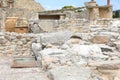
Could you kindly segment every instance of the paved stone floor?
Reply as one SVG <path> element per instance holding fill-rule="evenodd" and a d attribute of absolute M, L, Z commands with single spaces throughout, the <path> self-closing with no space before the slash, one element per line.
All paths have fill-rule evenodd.
<path fill-rule="evenodd" d="M 12 58 L 3 56 L 1 56 L 0 59 L 0 80 L 48 80 L 46 73 L 45 73 L 41 70 L 39 69 L 41 68 L 12 68 L 10 67 L 12 60 Z"/>

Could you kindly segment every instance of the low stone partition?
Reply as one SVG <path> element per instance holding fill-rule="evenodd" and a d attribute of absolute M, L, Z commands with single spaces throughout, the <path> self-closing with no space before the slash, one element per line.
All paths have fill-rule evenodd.
<path fill-rule="evenodd" d="M 113 28 L 113 26 L 116 27 L 120 26 L 120 19 L 118 18 L 113 19 L 109 18 L 102 18 L 104 19 L 99 19 L 96 21 L 94 22 L 97 22 L 93 25 L 98 25 L 100 27 L 108 27 L 108 28 L 112 26 Z"/>
<path fill-rule="evenodd" d="M 41 28 L 43 31 L 50 32 L 64 30 L 66 29 L 74 32 L 90 32 L 92 28 L 97 28 L 96 30 L 98 30 L 98 28 L 104 29 L 104 28 L 108 28 L 106 29 L 112 31 L 117 31 L 120 25 L 120 19 L 109 19 L 105 18 L 107 19 L 97 19 L 99 20 L 92 22 L 95 24 L 90 24 L 90 21 L 86 19 L 68 19 L 54 20 L 40 20 L 34 21 L 33 19 L 33 22 L 37 22 L 38 26 L 33 28 L 33 32 L 34 31 L 33 33 L 41 33 L 43 32 L 39 29 Z"/>
<path fill-rule="evenodd" d="M 24 56 L 32 56 L 32 51 L 31 49 L 32 43 L 37 43 L 46 45 L 54 43 L 52 44 L 56 44 L 59 45 L 63 43 L 67 40 L 72 36 L 72 32 L 68 31 L 60 31 L 58 32 L 49 33 L 33 34 L 32 33 L 30 34 L 26 33 L 22 34 L 20 34 L 12 32 L 13 33 L 6 32 L 2 33 L 4 32 L 0 32 L 0 53 L 2 53 L 6 55 L 6 54 L 9 55 Z"/>
<path fill-rule="evenodd" d="M 97 25 L 100 25 L 102 27 L 108 27 L 108 26 L 112 20 L 113 19 L 98 19 L 97 21 Z"/>
<path fill-rule="evenodd" d="M 33 33 L 42 33 L 40 29 L 40 28 L 44 31 L 49 32 L 58 31 L 67 29 L 72 31 L 72 28 L 74 32 L 82 32 L 86 29 L 89 30 L 86 28 L 90 28 L 88 27 L 89 25 L 89 21 L 86 19 L 63 19 L 59 20 L 33 20 L 29 21 L 29 24 L 33 23 L 31 24 L 35 23 L 38 24 L 35 28 L 34 26 L 34 25 L 30 27 L 34 27 L 33 30 L 32 28 Z"/>
<path fill-rule="evenodd" d="M 4 33 L 0 32 L 0 53 L 2 53 L 6 55 L 13 55 L 20 56 L 24 55 L 22 56 L 32 55 L 31 46 L 32 42 L 34 41 L 36 36 L 33 34 L 22 34 L 12 33 L 6 32 Z"/>

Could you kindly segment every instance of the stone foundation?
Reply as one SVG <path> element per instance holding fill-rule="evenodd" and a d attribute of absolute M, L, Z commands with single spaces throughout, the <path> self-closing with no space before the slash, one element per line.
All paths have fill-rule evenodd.
<path fill-rule="evenodd" d="M 66 77 L 66 79 L 70 80 L 71 78 L 77 80 L 81 79 L 81 78 L 85 80 L 119 80 L 119 67 L 120 69 L 119 62 L 119 57 L 120 59 L 119 52 L 119 32 L 112 31 L 108 28 L 101 28 L 99 29 L 95 27 L 91 27 L 92 32 L 87 33 L 89 32 L 83 33 L 66 30 L 67 31 L 61 31 L 49 33 L 31 34 L 23 34 L 4 32 L 6 33 L 1 32 L 0 35 L 0 55 L 9 56 L 18 56 L 16 57 L 23 56 L 33 56 L 33 53 L 36 54 L 36 57 L 40 65 L 40 69 L 43 69 L 43 71 L 47 72 L 47 73 L 49 80 L 62 80 L 60 79 Z M 92 38 L 95 38 L 95 36 L 99 36 L 96 38 L 102 38 L 106 36 L 109 37 L 109 41 L 107 40 L 101 40 L 104 42 L 99 42 L 91 41 Z M 86 72 L 88 71 L 91 73 L 83 73 Z M 97 30 L 94 29 L 96 28 Z M 105 36 L 100 36 L 103 35 Z"/>
<path fill-rule="evenodd" d="M 34 41 L 36 36 L 33 34 L 21 34 L 13 33 L 9 33 L 5 32 L 7 33 L 0 33 L 0 53 L 3 53 L 5 55 L 12 55 L 21 56 L 19 55 L 23 56 L 21 55 L 26 56 L 32 56 L 31 46 L 33 41 Z"/>

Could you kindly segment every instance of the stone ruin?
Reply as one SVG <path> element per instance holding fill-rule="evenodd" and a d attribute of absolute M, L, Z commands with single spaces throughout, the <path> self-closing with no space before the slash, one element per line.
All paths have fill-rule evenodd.
<path fill-rule="evenodd" d="M 61 14 L 59 10 L 58 9 L 56 14 L 56 11 L 49 11 L 39 12 L 39 18 L 37 18 L 41 20 L 33 20 L 29 19 L 28 23 L 25 20 L 14 17 L 10 18 L 12 21 L 15 21 L 15 24 L 11 23 L 15 26 L 15 33 L 14 31 L 9 32 L 1 31 L 0 34 L 0 80 L 14 80 L 18 79 L 23 80 L 29 79 L 30 80 L 120 80 L 120 25 L 120 19 L 112 19 L 111 15 L 109 18 L 101 18 L 101 16 L 97 16 L 97 20 L 93 15 L 92 21 L 89 16 L 79 19 L 84 14 L 83 12 L 77 13 L 76 14 L 68 10 L 62 12 Z M 20 65 L 16 64 L 14 58 L 23 57 L 31 58 L 35 56 L 36 60 L 30 64 L 27 63 L 23 65 L 22 66 L 22 68 L 10 68 L 11 66 L 14 67 L 21 67 Z M 19 30 L 24 30 L 23 26 L 29 25 L 28 24 L 29 24 L 31 28 L 31 33 L 17 33 L 16 29 Z M 98 10 L 101 10 L 101 6 L 96 6 L 94 0 L 91 0 L 90 4 L 94 4 L 95 5 L 91 7 L 86 7 L 89 9 L 90 8 L 90 10 L 95 8 L 96 12 L 98 12 Z M 22 64 L 26 62 L 30 60 L 31 59 L 25 60 L 23 59 L 23 63 L 19 61 L 17 62 Z M 33 63 L 38 66 L 34 66 L 34 68 L 26 68 L 27 65 L 27 67 L 33 65 Z M 87 9 L 84 9 L 86 14 L 88 14 L 88 13 Z M 56 21 L 56 24 L 55 24 L 51 26 L 51 24 Z M 111 11 L 111 7 L 107 6 L 107 10 L 109 7 Z M 102 9 L 106 9 L 106 7 L 102 7 Z M 6 56 L 11 58 L 3 58 L 6 57 Z M 26 25 L 21 24 L 23 23 L 26 24 Z M 78 14 L 82 14 L 78 16 Z M 20 26 L 22 25 L 22 29 Z M 17 25 L 19 28 L 16 27 Z M 98 14 L 101 15 L 101 13 Z M 14 28 L 11 29 L 14 30 Z M 9 23 L 9 18 L 8 21 Z M 94 23 L 96 24 L 91 24 Z"/>
<path fill-rule="evenodd" d="M 5 29 L 6 25 L 7 24 L 5 24 L 8 19 L 10 19 L 8 25 L 10 22 L 10 20 L 12 20 L 11 23 L 11 25 L 14 25 L 12 26 L 13 28 L 18 26 L 15 25 L 17 24 L 16 19 L 17 21 L 20 20 L 26 21 L 25 20 L 28 22 L 28 20 L 32 18 L 36 19 L 37 17 L 37 12 L 44 11 L 44 8 L 38 3 L 34 1 L 36 0 L 28 0 L 30 1 L 26 0 L 21 0 L 23 1 L 19 0 L 0 0 L 0 13 L 1 11 L 0 16 L 0 31 L 8 31 L 8 30 Z M 26 25 L 27 27 L 29 26 L 27 25 Z M 10 33 L 11 31 L 11 30 L 9 31 Z M 15 32 L 15 31 L 16 30 L 12 31 Z M 12 22 L 13 20 L 13 24 Z"/>
<path fill-rule="evenodd" d="M 86 31 L 90 31 L 87 29 L 85 29 L 89 27 L 87 26 L 93 27 L 91 26 L 95 27 L 93 26 L 100 27 L 108 27 L 110 23 L 111 24 L 113 23 L 111 23 L 113 19 L 112 18 L 112 4 L 111 6 L 109 0 L 107 2 L 107 5 L 103 6 L 99 6 L 95 1 L 86 2 L 85 5 L 85 7 L 80 7 L 72 9 L 67 9 L 55 10 L 39 12 L 38 14 L 38 18 L 37 20 L 31 19 L 33 20 L 29 20 L 29 23 L 34 23 L 34 22 L 38 24 L 41 29 L 42 27 L 43 31 L 45 31 L 49 32 L 63 30 L 67 29 L 77 31 L 75 32 L 79 31 L 78 32 L 84 31 L 82 32 Z M 38 33 L 41 31 L 36 31 L 34 30 L 35 28 L 33 29 L 33 33 Z M 81 12 L 78 12 L 79 11 Z"/>

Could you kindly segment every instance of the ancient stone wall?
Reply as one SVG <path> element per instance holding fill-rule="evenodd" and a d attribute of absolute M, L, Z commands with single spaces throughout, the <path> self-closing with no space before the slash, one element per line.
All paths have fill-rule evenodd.
<path fill-rule="evenodd" d="M 36 13 L 35 12 L 28 9 L 24 9 L 20 8 L 22 9 L 18 8 L 13 8 L 9 9 L 6 9 L 6 17 L 17 17 L 27 19 L 32 19 L 30 18 L 38 19 L 38 17 Z"/>
<path fill-rule="evenodd" d="M 36 36 L 32 34 L 24 34 L 10 33 L 0 33 L 0 53 L 3 53 L 5 55 L 10 55 L 21 56 L 19 55 L 23 56 L 21 55 L 26 56 L 32 56 L 31 45 L 33 41 L 34 41 Z"/>
<path fill-rule="evenodd" d="M 42 28 L 43 31 L 52 32 L 56 31 L 57 29 L 57 31 L 62 30 L 67 30 L 65 29 L 71 30 L 75 32 L 89 32 L 89 31 L 91 27 L 102 28 L 110 28 L 112 26 L 118 26 L 119 24 L 119 19 L 107 19 L 103 18 L 105 19 L 99 19 L 93 22 L 95 23 L 92 25 L 90 24 L 89 20 L 85 19 L 68 19 L 54 20 L 39 20 L 35 21 L 37 24 L 38 22 L 38 27 L 35 28 L 35 27 L 31 30 L 35 31 L 32 33 L 39 33 L 42 31 L 37 29 L 38 28 Z M 34 20 L 32 21 L 34 22 Z M 115 27 L 114 28 L 115 30 Z"/>
<path fill-rule="evenodd" d="M 68 40 L 71 36 L 72 34 L 72 32 L 68 31 L 58 31 L 60 32 L 50 33 L 34 34 L 30 33 L 32 34 L 29 33 L 29 34 L 24 33 L 26 34 L 20 34 L 12 32 L 13 33 L 8 32 L 2 33 L 4 32 L 0 32 L 0 55 L 1 53 L 5 55 L 20 56 L 31 56 L 33 55 L 32 48 L 32 43 L 42 43 L 46 45 L 50 43 L 57 44 L 64 43 L 64 41 Z M 58 42 L 59 40 L 59 43 Z"/>
<path fill-rule="evenodd" d="M 81 12 L 71 11 L 63 11 L 64 14 L 66 14 L 66 18 L 71 19 L 89 19 L 89 15 L 87 9 L 86 11 L 84 7 L 84 10 L 81 10 Z"/>
<path fill-rule="evenodd" d="M 88 15 L 88 12 L 85 10 L 84 10 L 80 12 L 75 12 L 75 10 L 65 10 L 67 11 L 63 10 L 65 11 L 59 10 L 60 11 L 55 10 L 57 11 L 50 11 L 40 12 L 38 15 L 40 14 L 45 16 L 49 16 L 51 13 L 51 18 L 53 14 L 54 15 L 62 16 L 59 14 L 64 14 L 64 18 L 63 19 L 59 18 L 61 19 L 56 19 L 54 20 L 48 17 L 47 19 L 40 19 L 36 22 L 39 24 L 39 28 L 40 27 L 45 31 L 52 32 L 50 31 L 55 31 L 57 27 L 58 28 L 62 28 L 77 27 L 82 27 L 87 25 L 88 26 L 89 25 L 88 18 L 90 16 L 86 16 Z M 33 21 L 33 23 L 37 21 L 33 18 L 31 18 Z M 33 31 L 35 31 L 34 29 Z"/>
<path fill-rule="evenodd" d="M 15 56 L 32 56 L 34 51 L 34 53 L 38 56 L 36 56 L 38 61 L 42 65 L 40 67 L 48 73 L 49 79 L 50 80 L 62 80 L 63 76 L 68 78 L 66 79 L 68 80 L 72 79 L 71 78 L 80 80 L 81 78 L 87 80 L 118 80 L 120 79 L 119 74 L 120 76 L 120 54 L 119 56 L 120 48 L 120 34 L 119 25 L 120 27 L 119 21 L 114 20 L 110 26 L 105 28 L 101 27 L 99 28 L 95 26 L 94 26 L 90 28 L 90 32 L 80 32 L 68 31 L 70 30 L 49 33 L 31 34 L 24 34 L 10 33 L 6 32 L 4 33 L 0 33 L 0 55 Z M 42 47 L 44 44 L 44 48 Z M 81 76 L 79 75 L 84 74 Z M 63 73 L 62 74 L 62 75 L 59 74 Z M 74 73 L 75 75 L 72 74 Z"/>
<path fill-rule="evenodd" d="M 26 9 L 33 11 L 43 11 L 44 9 L 41 5 L 40 3 L 35 2 L 35 0 L 28 0 L 30 1 L 26 0 L 21 0 L 23 1 L 19 0 L 0 0 L 1 6 L 1 8 L 13 8 Z"/>
<path fill-rule="evenodd" d="M 43 31 L 52 32 L 58 30 L 58 31 L 61 30 L 69 29 L 76 28 L 77 31 L 81 31 L 78 29 L 85 28 L 88 26 L 89 26 L 89 21 L 86 19 L 62 19 L 60 20 L 42 20 L 32 21 L 33 24 L 34 22 L 39 24 L 37 25 L 39 26 L 35 26 L 37 27 L 31 26 L 33 27 L 35 28 L 32 28 L 32 31 L 34 31 L 34 33 L 40 33 L 41 31 L 40 29 L 39 32 L 37 28 L 42 28 Z M 29 24 L 31 23 L 30 21 Z"/>
<path fill-rule="evenodd" d="M 44 9 L 41 5 L 40 3 L 35 2 L 35 0 L 28 0 L 30 1 L 26 0 L 21 0 L 23 1 L 19 0 L 15 0 L 14 4 L 14 8 L 29 9 L 27 10 L 35 11 L 40 12 L 38 11 L 43 11 Z"/>
<path fill-rule="evenodd" d="M 7 16 L 8 17 L 16 17 L 26 19 L 32 19 L 30 18 L 34 19 L 32 18 L 37 19 L 38 19 L 38 14 L 36 13 L 44 10 L 44 8 L 38 3 L 34 1 L 36 0 L 28 0 L 30 1 L 26 0 L 21 0 L 23 1 L 19 0 L 15 0 L 11 2 L 13 3 L 10 3 L 10 4 L 14 5 L 10 7 L 9 3 L 9 0 L 1 0 L 2 3 L 0 4 L 2 4 L 0 8 L 0 13 L 1 11 L 0 16 L 0 30 L 2 26 L 3 28 L 5 25 L 4 24 Z"/>

